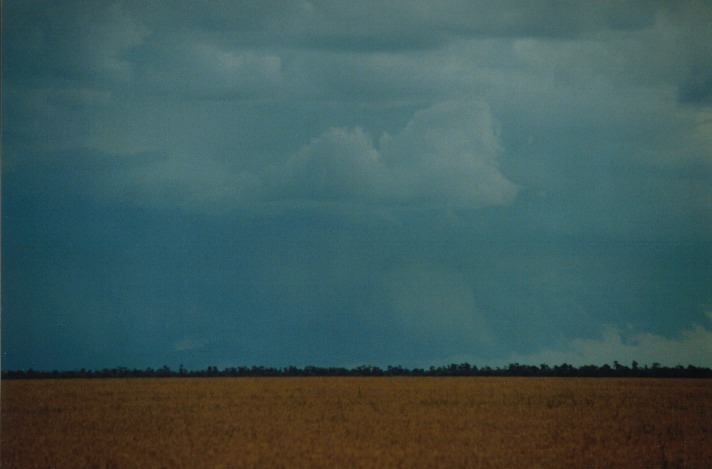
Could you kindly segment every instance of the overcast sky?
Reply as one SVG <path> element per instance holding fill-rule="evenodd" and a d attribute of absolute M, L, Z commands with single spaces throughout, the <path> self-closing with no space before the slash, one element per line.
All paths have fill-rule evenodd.
<path fill-rule="evenodd" d="M 6 369 L 133 367 L 280 366 L 437 365 L 467 361 L 475 365 L 625 363 L 712 366 L 712 3 L 700 1 L 314 1 L 24 1 L 3 3 L 2 54 L 2 366 Z"/>

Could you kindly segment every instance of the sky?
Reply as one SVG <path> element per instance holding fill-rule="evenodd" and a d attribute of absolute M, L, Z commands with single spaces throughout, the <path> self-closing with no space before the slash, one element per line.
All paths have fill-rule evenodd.
<path fill-rule="evenodd" d="M 309 1 L 23 1 L 2 4 L 2 368 L 48 369 L 240 366 L 428 366 L 467 362 L 479 366 L 625 363 L 712 366 L 712 3 L 704 1 Z"/>

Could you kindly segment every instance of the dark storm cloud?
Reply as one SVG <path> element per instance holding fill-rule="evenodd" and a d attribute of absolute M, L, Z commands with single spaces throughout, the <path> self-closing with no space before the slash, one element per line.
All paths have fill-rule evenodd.
<path fill-rule="evenodd" d="M 636 29 L 649 25 L 654 19 L 654 6 L 649 2 L 607 2 L 589 3 L 552 1 L 532 3 L 517 1 L 500 1 L 472 2 L 453 0 L 439 3 L 400 1 L 392 2 L 304 1 L 282 2 L 277 5 L 268 3 L 257 9 L 252 5 L 244 14 L 241 8 L 222 7 L 222 20 L 202 22 L 206 31 L 235 30 L 235 24 L 247 23 L 241 29 L 253 34 L 252 40 L 260 36 L 264 44 L 276 45 L 287 44 L 338 50 L 363 51 L 382 49 L 403 50 L 434 47 L 459 37 L 521 37 L 525 36 L 568 37 L 604 30 Z"/>
<path fill-rule="evenodd" d="M 29 1 L 6 6 L 3 13 L 4 25 L 3 36 L 13 43 L 13 47 L 8 47 L 5 59 L 9 65 L 2 72 L 12 78 L 23 78 L 23 84 L 52 85 L 62 85 L 62 80 L 97 84 L 98 80 L 106 85 L 129 80 L 131 76 L 131 63 L 125 56 L 132 50 L 140 46 L 149 33 L 149 29 L 141 23 L 134 13 L 122 8 L 120 4 L 107 4 L 92 2 L 66 2 L 62 3 Z"/>
<path fill-rule="evenodd" d="M 564 5 L 560 2 L 468 2 L 454 1 L 437 4 L 426 2 L 246 2 L 216 2 L 212 9 L 209 5 L 191 6 L 179 2 L 175 5 L 123 2 L 108 4 L 93 2 L 72 2 L 59 4 L 37 1 L 7 6 L 5 10 L 6 36 L 18 44 L 8 51 L 6 74 L 21 73 L 36 80 L 49 76 L 85 82 L 89 80 L 107 80 L 113 84 L 135 80 L 140 73 L 146 81 L 156 74 L 155 81 L 171 89 L 171 80 L 181 79 L 187 82 L 209 79 L 219 64 L 240 67 L 239 62 L 273 70 L 275 56 L 262 57 L 258 51 L 293 50 L 312 45 L 344 51 L 394 51 L 436 46 L 469 37 L 561 37 L 619 29 L 637 29 L 650 25 L 654 18 L 654 2 L 574 3 Z M 259 74 L 252 78 L 261 81 Z"/>

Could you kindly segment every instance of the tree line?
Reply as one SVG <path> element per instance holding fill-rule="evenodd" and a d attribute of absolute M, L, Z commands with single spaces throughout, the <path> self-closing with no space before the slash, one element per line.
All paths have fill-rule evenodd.
<path fill-rule="evenodd" d="M 537 366 L 514 363 L 504 367 L 478 367 L 468 363 L 452 364 L 444 366 L 424 368 L 405 368 L 401 366 L 388 366 L 384 368 L 368 365 L 363 365 L 353 368 L 308 366 L 301 368 L 293 366 L 281 368 L 258 366 L 244 367 L 246 366 L 220 368 L 212 365 L 202 370 L 187 370 L 181 365 L 177 371 L 166 365 L 160 368 L 132 369 L 124 367 L 108 368 L 97 370 L 54 370 L 50 371 L 29 369 L 23 370 L 2 370 L 1 379 L 48 379 L 71 378 L 170 378 L 193 377 L 376 377 L 402 376 L 423 377 L 452 376 L 457 377 L 485 377 L 489 376 L 508 377 L 638 377 L 661 378 L 712 378 L 712 369 L 690 365 L 669 367 L 655 363 L 651 366 L 641 366 L 634 360 L 630 367 L 615 361 L 613 365 L 586 365 L 578 367 L 565 363 L 561 365 L 551 366 L 544 364 Z"/>

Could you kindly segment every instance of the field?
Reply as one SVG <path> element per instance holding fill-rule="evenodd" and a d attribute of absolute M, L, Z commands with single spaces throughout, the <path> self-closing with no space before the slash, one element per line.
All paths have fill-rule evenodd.
<path fill-rule="evenodd" d="M 2 381 L 1 462 L 3 468 L 154 467 L 644 467 L 712 467 L 712 380 L 502 378 L 185 378 L 181 379 L 10 380 Z"/>

